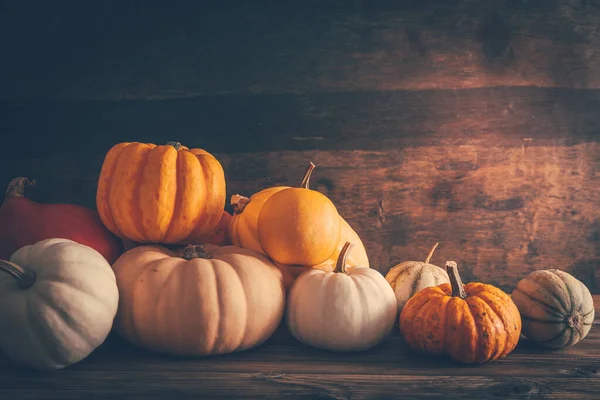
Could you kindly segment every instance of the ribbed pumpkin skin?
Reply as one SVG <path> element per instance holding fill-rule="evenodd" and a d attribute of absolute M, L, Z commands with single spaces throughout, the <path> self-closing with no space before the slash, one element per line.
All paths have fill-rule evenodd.
<path fill-rule="evenodd" d="M 534 271 L 520 281 L 511 295 L 521 314 L 523 322 L 523 334 L 529 339 L 544 347 L 551 348 L 559 348 L 574 345 L 585 337 L 591 329 L 595 315 L 593 299 L 589 290 L 583 283 L 568 273 L 555 269 Z"/>
<path fill-rule="evenodd" d="M 120 237 L 139 243 L 159 243 L 170 244 L 194 242 L 195 238 L 207 233 L 217 225 L 223 211 L 226 193 L 224 172 L 219 162 L 206 151 L 199 149 L 189 149 L 183 145 L 177 149 L 174 145 L 158 145 L 133 142 L 116 144 L 106 155 L 99 179 L 96 199 L 98 211 L 102 221 L 109 230 Z"/>
<path fill-rule="evenodd" d="M 427 287 L 438 286 L 443 283 L 449 283 L 448 275 L 445 270 L 435 265 L 422 262 L 412 261 L 407 261 L 401 263 L 390 269 L 385 278 L 391 286 L 394 291 L 398 305 L 398 312 L 400 313 L 408 300 L 412 297 L 419 291 Z"/>
<path fill-rule="evenodd" d="M 85 358 L 104 342 L 112 327 L 118 304 L 118 292 L 115 276 L 106 259 L 94 249 L 67 239 L 53 238 L 22 247 L 11 256 L 11 262 L 36 274 L 36 281 L 26 289 L 20 289 L 14 278 L 0 271 L 0 348 L 18 363 L 40 369 L 48 370 L 61 369 L 78 362 Z"/>
<path fill-rule="evenodd" d="M 230 353 L 247 349 L 258 345 L 270 337 L 283 318 L 285 302 L 285 294 L 280 271 L 266 257 L 253 251 L 232 246 L 221 247 L 205 244 L 204 249 L 212 255 L 212 259 L 196 258 L 188 261 L 165 248 L 157 246 L 139 246 L 125 253 L 113 266 L 120 294 L 119 310 L 115 321 L 116 331 L 132 343 L 155 351 L 177 355 L 202 356 Z"/>
<path fill-rule="evenodd" d="M 286 315 L 286 323 L 293 336 L 300 341 L 314 347 L 335 351 L 359 351 L 368 349 L 376 345 L 392 330 L 397 314 L 397 307 L 393 292 L 381 274 L 373 269 L 359 266 L 350 268 L 345 261 L 352 244 L 349 242 L 344 244 L 339 260 L 333 272 L 312 268 L 301 274 L 290 289 Z"/>
<path fill-rule="evenodd" d="M 451 285 L 446 283 L 435 287 L 428 287 L 416 293 L 406 304 L 400 315 L 400 329 L 407 343 L 414 349 L 427 353 L 437 355 L 445 354 L 462 363 L 485 363 L 507 355 L 515 349 L 521 332 L 521 320 L 517 308 L 508 295 L 494 286 L 477 282 L 465 284 L 466 299 L 452 295 Z"/>

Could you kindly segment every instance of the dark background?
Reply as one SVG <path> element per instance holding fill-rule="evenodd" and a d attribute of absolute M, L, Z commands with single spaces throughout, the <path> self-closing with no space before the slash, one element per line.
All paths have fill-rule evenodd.
<path fill-rule="evenodd" d="M 571 272 L 595 293 L 600 293 L 600 1 L 513 0 L 180 2 L 135 1 L 0 1 L 0 186 L 23 174 L 38 181 L 29 196 L 42 202 L 70 202 L 94 208 L 95 189 L 103 157 L 113 144 L 124 141 L 163 143 L 174 140 L 213 152 L 225 167 L 229 194 L 250 194 L 270 185 L 298 183 L 309 159 L 316 163 L 313 187 L 327 194 L 364 241 L 373 267 L 384 273 L 401 260 L 423 259 L 436 240 L 441 242 L 432 262 L 442 266 L 447 259 L 457 260 L 465 281 L 482 280 L 511 291 L 518 280 L 534 269 L 557 268 Z"/>

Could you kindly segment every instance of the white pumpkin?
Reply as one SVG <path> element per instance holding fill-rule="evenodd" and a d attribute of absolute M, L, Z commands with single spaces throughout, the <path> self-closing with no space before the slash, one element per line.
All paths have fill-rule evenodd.
<path fill-rule="evenodd" d="M 86 357 L 105 340 L 112 327 L 118 304 L 118 292 L 115 276 L 109 264 L 102 255 L 90 247 L 65 239 L 48 239 L 21 248 L 12 255 L 10 261 L 0 261 L 0 348 L 13 360 L 21 364 L 40 369 L 60 369 L 78 362 Z"/>
<path fill-rule="evenodd" d="M 335 351 L 356 351 L 365 350 L 374 346 L 387 336 L 393 328 L 397 313 L 397 303 L 392 289 L 382 275 L 376 270 L 367 267 L 357 266 L 346 269 L 346 257 L 353 244 L 348 241 L 342 249 L 334 271 L 330 272 L 317 268 L 310 269 L 299 276 L 290 289 L 286 318 L 288 329 L 297 340 L 314 347 Z"/>
<path fill-rule="evenodd" d="M 430 287 L 437 286 L 443 283 L 450 283 L 447 272 L 443 269 L 435 265 L 429 263 L 430 260 L 438 244 L 437 242 L 430 251 L 425 262 L 410 261 L 403 262 L 390 269 L 385 278 L 393 290 L 397 300 L 398 308 L 398 314 L 400 314 L 407 301 L 419 291 L 425 288 Z"/>

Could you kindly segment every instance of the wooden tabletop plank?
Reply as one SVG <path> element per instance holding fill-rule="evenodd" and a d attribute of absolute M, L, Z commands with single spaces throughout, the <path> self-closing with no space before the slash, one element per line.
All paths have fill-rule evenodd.
<path fill-rule="evenodd" d="M 339 354 L 311 348 L 299 343 L 282 326 L 265 344 L 246 352 L 206 358 L 192 358 L 165 356 L 131 346 L 114 335 L 87 359 L 64 370 L 51 372 L 33 371 L 16 365 L 5 357 L 0 357 L 0 398 L 23 399 L 72 399 L 87 396 L 116 399 L 127 398 L 151 399 L 168 398 L 170 394 L 182 398 L 321 398 L 325 399 L 370 398 L 436 398 L 442 394 L 448 399 L 475 398 L 500 398 L 507 395 L 513 398 L 590 399 L 592 394 L 600 392 L 600 295 L 595 295 L 596 317 L 593 328 L 584 340 L 572 347 L 556 350 L 541 349 L 527 340 L 521 340 L 516 350 L 505 358 L 483 365 L 462 365 L 443 357 L 424 356 L 408 349 L 397 330 L 381 344 L 367 352 Z"/>

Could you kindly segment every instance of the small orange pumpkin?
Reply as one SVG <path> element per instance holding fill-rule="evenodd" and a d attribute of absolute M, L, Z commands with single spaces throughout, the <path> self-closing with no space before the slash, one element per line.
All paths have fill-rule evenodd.
<path fill-rule="evenodd" d="M 509 295 L 494 286 L 473 281 L 463 286 L 455 262 L 448 261 L 446 267 L 450 282 L 421 290 L 408 300 L 400 315 L 400 329 L 406 341 L 413 349 L 435 355 L 446 354 L 455 360 L 464 363 L 485 363 L 507 355 L 514 350 L 518 342 L 522 327 L 519 311 Z"/>
<path fill-rule="evenodd" d="M 99 178 L 96 199 L 98 212 L 103 223 L 111 232 L 124 239 L 139 243 L 156 243 L 173 244 L 193 242 L 209 232 L 217 225 L 223 212 L 226 193 L 224 172 L 220 163 L 210 153 L 200 149 L 190 149 L 175 142 L 170 142 L 166 145 L 159 145 L 134 142 L 117 144 L 110 149 L 105 158 Z"/>
<path fill-rule="evenodd" d="M 265 189 L 253 195 L 249 198 L 236 194 L 231 197 L 231 203 L 235 211 L 229 227 L 229 234 L 231 243 L 237 246 L 267 254 L 260 242 L 258 233 L 259 217 L 266 202 L 274 195 L 291 187 L 285 186 L 278 186 Z M 315 265 L 300 265 L 275 262 L 283 273 L 287 288 L 299 274 L 308 268 L 315 267 L 328 271 L 333 271 L 345 243 L 350 242 L 355 244 L 353 252 L 347 258 L 347 266 L 352 267 L 359 265 L 369 267 L 369 260 L 363 242 L 345 219 L 339 216 L 341 227 L 340 237 L 335 250 L 326 260 Z M 311 175 L 315 167 L 313 163 L 310 163 L 302 180 L 301 187 L 308 188 Z"/>

